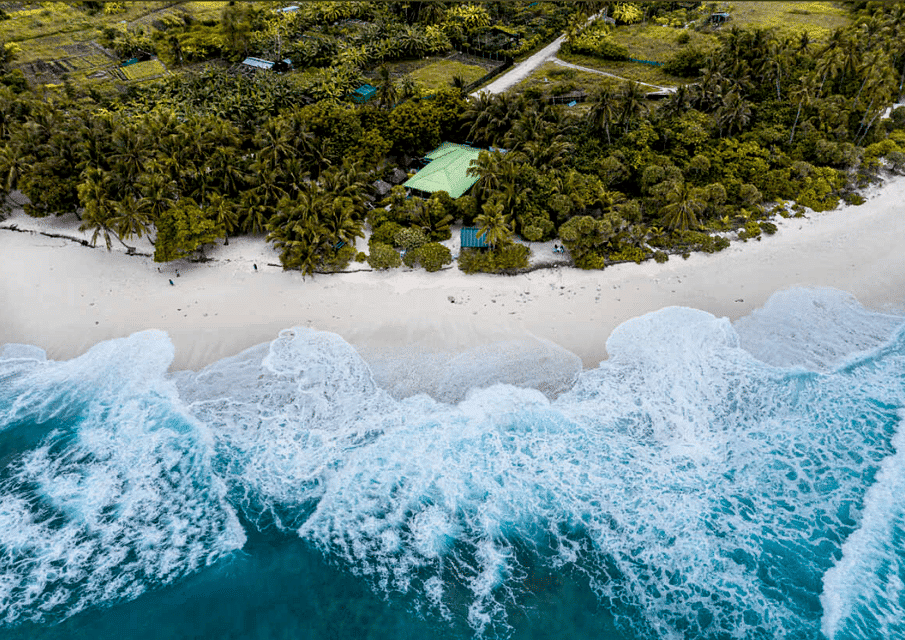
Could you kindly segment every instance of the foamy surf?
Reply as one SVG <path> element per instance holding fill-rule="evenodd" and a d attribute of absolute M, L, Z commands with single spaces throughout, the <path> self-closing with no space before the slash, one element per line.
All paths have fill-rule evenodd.
<path fill-rule="evenodd" d="M 86 608 L 111 605 L 196 573 L 244 544 L 244 533 L 291 535 L 387 599 L 481 637 L 510 637 L 549 590 L 584 589 L 625 638 L 746 638 L 809 637 L 856 627 L 852 613 L 895 592 L 894 579 L 870 588 L 870 573 L 903 551 L 895 536 L 886 548 L 856 542 L 881 538 L 891 529 L 874 515 L 900 495 L 890 484 L 905 397 L 905 343 L 900 322 L 858 308 L 833 292 L 788 292 L 755 321 L 732 323 L 697 310 L 673 308 L 631 320 L 614 332 L 606 346 L 612 357 L 552 401 L 538 390 L 498 384 L 470 391 L 460 402 L 442 402 L 423 394 L 398 400 L 380 385 L 358 353 L 339 336 L 302 328 L 286 329 L 274 340 L 195 372 L 165 373 L 173 352 L 164 335 L 150 331 L 102 344 L 82 358 L 63 363 L 41 361 L 39 353 L 18 347 L 2 352 L 0 379 L 13 391 L 0 396 L 5 436 L 21 434 L 4 449 L 2 532 L 24 526 L 37 541 L 59 523 L 74 533 L 53 539 L 59 551 L 49 555 L 11 534 L 0 535 L 0 586 L 0 612 L 7 627 L 28 619 L 50 624 Z M 774 350 L 763 337 L 770 326 L 821 326 L 823 313 L 859 318 L 853 330 L 818 340 L 796 332 Z M 116 543 L 104 589 L 83 589 L 79 572 L 102 564 L 99 556 L 80 556 L 80 537 Z M 857 574 L 867 595 L 844 605 L 838 585 Z M 866 546 L 882 552 L 875 558 L 856 551 Z"/>

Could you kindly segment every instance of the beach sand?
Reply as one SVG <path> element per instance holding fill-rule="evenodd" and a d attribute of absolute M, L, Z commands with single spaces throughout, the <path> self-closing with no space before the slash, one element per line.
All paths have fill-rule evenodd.
<path fill-rule="evenodd" d="M 829 286 L 849 292 L 868 308 L 890 311 L 905 310 L 905 178 L 895 177 L 868 192 L 866 204 L 777 221 L 778 232 L 759 241 L 735 242 L 721 253 L 671 257 L 667 263 L 621 264 L 597 272 L 558 266 L 516 276 L 465 275 L 455 267 L 433 274 L 420 270 L 369 271 L 367 265 L 352 264 L 359 272 L 309 277 L 281 270 L 275 251 L 261 238 L 238 238 L 208 251 L 211 262 L 155 264 L 150 257 L 126 255 L 122 246 L 90 248 L 67 239 L 45 237 L 42 231 L 84 238 L 73 215 L 51 220 L 30 218 L 18 210 L 0 225 L 0 343 L 24 343 L 43 347 L 51 359 L 67 359 L 81 354 L 97 342 L 152 328 L 168 332 L 177 350 L 171 370 L 196 369 L 254 345 L 274 339 L 281 329 L 300 326 L 339 333 L 368 361 L 381 385 L 405 378 L 396 395 L 448 385 L 451 372 L 457 369 L 480 387 L 483 373 L 508 361 L 510 372 L 502 381 L 542 387 L 553 393 L 569 385 L 569 377 L 582 367 L 593 368 L 607 357 L 606 340 L 614 328 L 628 319 L 668 306 L 688 306 L 734 320 L 763 305 L 775 291 L 797 286 Z M 552 243 L 534 245 L 535 260 L 553 260 Z M 526 370 L 516 353 L 531 353 L 540 370 Z M 146 239 L 136 242 L 139 252 L 152 253 Z"/>

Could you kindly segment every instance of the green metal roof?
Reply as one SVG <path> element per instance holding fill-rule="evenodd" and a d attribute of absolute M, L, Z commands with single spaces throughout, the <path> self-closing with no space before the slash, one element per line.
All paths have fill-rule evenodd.
<path fill-rule="evenodd" d="M 486 248 L 490 245 L 486 243 L 484 234 L 479 234 L 480 229 L 477 227 L 462 227 L 460 234 L 460 243 L 462 248 Z"/>
<path fill-rule="evenodd" d="M 445 191 L 453 198 L 457 198 L 462 195 L 478 180 L 478 176 L 468 176 L 467 172 L 472 161 L 479 156 L 481 149 L 453 143 L 445 142 L 424 157 L 432 161 L 402 185 L 406 187 L 430 193 Z"/>

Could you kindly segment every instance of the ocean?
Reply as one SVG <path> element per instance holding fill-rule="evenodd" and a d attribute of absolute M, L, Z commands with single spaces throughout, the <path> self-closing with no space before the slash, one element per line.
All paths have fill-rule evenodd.
<path fill-rule="evenodd" d="M 399 399 L 377 384 L 363 359 L 338 335 L 298 327 L 199 371 L 167 372 L 175 351 L 166 333 L 151 330 L 98 344 L 72 361 L 50 361 L 37 346 L 0 346 L 0 639 L 467 639 L 888 639 L 905 637 L 905 316 L 868 311 L 847 294 L 830 289 L 795 289 L 776 293 L 765 306 L 734 322 L 692 309 L 671 307 L 623 323 L 607 340 L 608 360 L 577 375 L 570 387 L 552 399 L 539 390 L 499 384 L 476 388 L 455 402 L 423 395 Z M 460 361 L 461 380 L 471 380 L 469 361 Z"/>

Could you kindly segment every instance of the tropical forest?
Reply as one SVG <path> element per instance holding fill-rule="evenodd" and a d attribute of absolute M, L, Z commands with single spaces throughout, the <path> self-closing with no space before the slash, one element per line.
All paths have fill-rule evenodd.
<path fill-rule="evenodd" d="M 261 234 L 275 249 L 283 267 L 309 274 L 361 269 L 415 268 L 512 273 L 528 268 L 532 244 L 557 241 L 575 267 L 597 270 L 618 262 L 679 259 L 695 251 L 718 252 L 734 241 L 758 241 L 776 231 L 775 220 L 862 202 L 861 192 L 887 172 L 905 172 L 905 108 L 899 106 L 905 81 L 905 4 L 885 2 L 628 2 L 579 2 L 89 2 L 0 3 L 0 198 L 18 194 L 29 216 L 75 215 L 97 245 L 133 247 L 134 238 L 151 238 L 154 261 L 203 260 L 205 248 L 245 234 Z M 409 189 L 403 184 L 426 166 L 425 155 L 446 142 L 481 150 L 464 172 L 473 184 L 463 195 Z M 481 90 L 563 37 L 556 54 L 503 93 Z M 477 228 L 483 247 L 463 248 L 455 258 L 445 244 L 458 225 Z"/>

